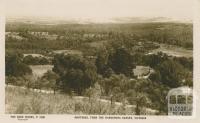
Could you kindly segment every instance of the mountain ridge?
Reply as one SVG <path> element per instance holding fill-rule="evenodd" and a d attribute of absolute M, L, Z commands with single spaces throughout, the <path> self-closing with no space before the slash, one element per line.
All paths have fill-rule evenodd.
<path fill-rule="evenodd" d="M 118 24 L 127 23 L 149 23 L 164 22 L 181 23 L 192 23 L 192 20 L 184 19 L 179 19 L 164 17 L 124 17 L 106 18 L 70 18 L 65 18 L 57 17 L 59 18 L 49 17 L 27 17 L 23 16 L 25 17 L 8 17 L 6 18 L 6 22 L 11 23 L 16 22 L 20 22 L 30 24 L 42 24 L 49 25 L 66 24 L 90 24 L 107 23 L 120 23 Z"/>

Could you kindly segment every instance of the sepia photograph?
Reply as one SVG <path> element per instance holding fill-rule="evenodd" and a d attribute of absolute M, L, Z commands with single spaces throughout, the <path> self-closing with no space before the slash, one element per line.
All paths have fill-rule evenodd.
<path fill-rule="evenodd" d="M 88 115 L 127 115 L 150 116 L 193 116 L 194 103 L 193 96 L 193 8 L 193 0 L 6 0 L 5 39 L 5 114 L 47 114 Z"/>

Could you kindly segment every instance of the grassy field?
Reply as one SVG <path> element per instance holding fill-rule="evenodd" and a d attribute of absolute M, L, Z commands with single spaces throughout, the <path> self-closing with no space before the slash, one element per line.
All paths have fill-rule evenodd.
<path fill-rule="evenodd" d="M 118 106 L 116 105 L 111 105 L 110 103 L 98 101 L 98 99 L 93 99 L 89 100 L 88 98 L 75 98 L 65 94 L 49 94 L 33 92 L 27 89 L 22 89 L 18 87 L 11 87 L 7 86 L 6 89 L 5 107 L 6 105 L 5 113 L 10 114 L 99 114 L 97 115 L 106 114 L 116 115 L 119 114 L 134 114 L 135 110 L 134 108 L 127 108 L 123 105 Z"/>
<path fill-rule="evenodd" d="M 184 57 L 188 57 L 186 58 L 190 57 L 193 57 L 193 52 L 194 51 L 190 50 L 180 47 L 172 45 L 162 44 L 160 44 L 160 48 L 156 49 L 149 53 L 154 54 L 155 54 L 159 52 L 162 52 L 168 54 L 169 56 Z"/>
<path fill-rule="evenodd" d="M 32 70 L 33 75 L 37 77 L 42 77 L 44 74 L 45 73 L 49 70 L 52 70 L 53 66 L 54 65 L 30 65 L 30 67 Z"/>
<path fill-rule="evenodd" d="M 121 104 L 118 102 L 116 102 L 111 105 L 110 101 L 108 100 L 92 98 L 90 99 L 86 97 L 80 96 L 70 96 L 66 94 L 50 94 L 34 92 L 28 89 L 15 86 L 6 86 L 5 99 L 5 113 L 8 114 L 88 114 L 109 115 L 134 115 L 135 113 L 135 106 L 131 105 L 125 105 Z M 144 114 L 151 115 L 155 115 L 157 112 L 154 110 L 147 108 L 148 109 L 143 109 L 141 110 L 141 114 L 146 115 Z"/>

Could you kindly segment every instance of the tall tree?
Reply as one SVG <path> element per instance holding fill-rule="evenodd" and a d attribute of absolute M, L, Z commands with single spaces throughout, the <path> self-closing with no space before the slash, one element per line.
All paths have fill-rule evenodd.
<path fill-rule="evenodd" d="M 185 78 L 186 73 L 184 67 L 180 64 L 179 63 L 174 61 L 170 59 L 168 60 L 167 60 L 160 64 L 157 68 L 159 70 L 161 77 L 161 82 L 162 82 L 172 88 L 173 88 L 183 85 L 183 81 Z"/>
<path fill-rule="evenodd" d="M 32 72 L 32 71 L 29 66 L 23 63 L 22 59 L 22 55 L 18 54 L 13 54 L 9 55 L 6 55 L 5 61 L 6 63 L 6 76 L 17 76 L 15 77 L 20 76 L 22 76 L 27 74 L 31 74 Z"/>
<path fill-rule="evenodd" d="M 76 93 L 81 94 L 85 91 L 84 90 L 88 88 L 94 84 L 97 78 L 97 75 L 96 66 L 92 63 L 86 59 L 82 57 L 69 55 L 57 55 L 59 56 L 55 56 L 55 58 L 53 62 L 54 66 L 53 71 L 59 74 L 60 78 L 59 77 L 61 87 L 66 91 L 69 90 L 75 91 Z"/>
<path fill-rule="evenodd" d="M 115 73 L 119 74 L 121 73 L 126 75 L 127 76 L 132 76 L 132 70 L 135 66 L 134 61 L 133 63 L 133 58 L 129 52 L 124 48 L 118 48 L 120 49 L 116 49 L 115 53 L 109 57 L 109 66 L 111 66 L 111 67 L 115 72 Z"/>

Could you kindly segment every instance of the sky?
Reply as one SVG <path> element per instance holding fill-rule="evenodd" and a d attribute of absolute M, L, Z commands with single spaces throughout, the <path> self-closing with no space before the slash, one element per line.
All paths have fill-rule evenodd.
<path fill-rule="evenodd" d="M 46 17 L 50 17 L 73 18 L 93 18 L 100 19 L 104 18 L 123 17 L 163 17 L 183 19 L 188 19 L 192 20 L 193 14 L 193 0 L 6 0 L 6 16 L 10 17 L 25 16 Z"/>

